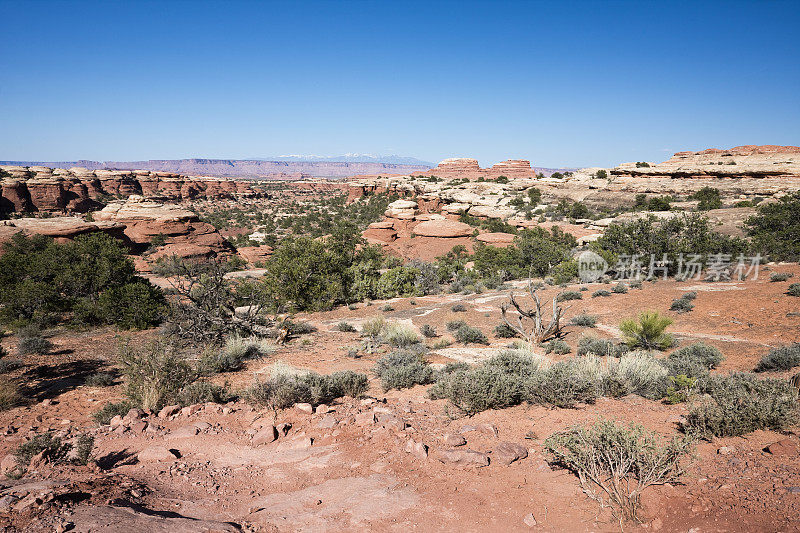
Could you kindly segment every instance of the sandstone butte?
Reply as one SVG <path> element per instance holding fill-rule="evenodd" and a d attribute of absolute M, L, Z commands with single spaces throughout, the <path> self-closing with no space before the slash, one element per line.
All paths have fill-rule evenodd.
<path fill-rule="evenodd" d="M 244 181 L 207 177 L 193 177 L 170 173 L 135 170 L 128 171 L 92 170 L 77 167 L 68 169 L 41 167 L 0 166 L 0 213 L 46 211 L 75 212 L 87 212 L 101 208 L 110 199 L 137 195 L 169 201 L 177 201 L 198 198 L 231 198 L 255 195 L 249 183 Z"/>

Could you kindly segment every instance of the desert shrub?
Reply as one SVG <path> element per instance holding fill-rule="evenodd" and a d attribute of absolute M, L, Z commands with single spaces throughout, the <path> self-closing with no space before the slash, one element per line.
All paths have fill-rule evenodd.
<path fill-rule="evenodd" d="M 452 341 L 451 340 L 442 338 L 435 342 L 432 346 L 433 349 L 441 349 L 446 348 L 452 345 Z"/>
<path fill-rule="evenodd" d="M 582 295 L 580 291 L 561 291 L 557 296 L 556 300 L 559 302 L 582 299 Z"/>
<path fill-rule="evenodd" d="M 53 345 L 50 341 L 43 337 L 41 331 L 37 328 L 32 326 L 28 326 L 19 330 L 19 339 L 17 349 L 18 355 L 25 355 L 36 354 L 43 355 L 47 354 L 53 349 Z"/>
<path fill-rule="evenodd" d="M 395 310 L 393 306 L 389 304 L 385 304 L 381 309 L 382 312 L 391 312 Z"/>
<path fill-rule="evenodd" d="M 361 333 L 362 337 L 377 338 L 383 334 L 387 326 L 386 318 L 379 316 L 366 321 L 362 326 Z"/>
<path fill-rule="evenodd" d="M 18 463 L 23 466 L 27 466 L 34 456 L 43 452 L 51 462 L 57 464 L 65 462 L 68 455 L 71 449 L 71 445 L 67 443 L 63 443 L 60 437 L 56 436 L 53 432 L 44 432 L 36 435 L 24 443 L 18 446 L 14 452 Z"/>
<path fill-rule="evenodd" d="M 691 311 L 694 307 L 693 301 L 696 297 L 697 293 L 693 291 L 684 294 L 680 297 L 673 300 L 670 307 L 670 310 L 676 311 L 679 313 L 683 313 Z"/>
<path fill-rule="evenodd" d="M 115 381 L 115 378 L 113 374 L 108 372 L 101 372 L 94 374 L 87 377 L 84 383 L 84 385 L 91 387 L 106 387 L 114 385 Z"/>
<path fill-rule="evenodd" d="M 590 247 L 605 258 L 631 257 L 637 254 L 641 257 L 648 257 L 652 254 L 659 259 L 666 255 L 669 275 L 675 275 L 690 254 L 700 255 L 699 263 L 706 264 L 711 254 L 728 253 L 735 257 L 748 251 L 749 245 L 745 240 L 720 234 L 712 231 L 708 218 L 698 213 L 684 214 L 664 220 L 658 220 L 651 216 L 629 222 L 613 223 L 607 227 L 605 233 Z M 642 272 L 647 272 L 647 261 L 642 264 Z M 681 254 L 685 257 L 682 263 Z"/>
<path fill-rule="evenodd" d="M 570 260 L 564 261 L 554 266 L 548 273 L 553 279 L 554 283 L 558 285 L 562 284 L 569 283 L 578 278 L 578 262 L 571 258 Z"/>
<path fill-rule="evenodd" d="M 245 390 L 244 397 L 248 402 L 275 410 L 288 408 L 297 403 L 311 403 L 312 395 L 310 387 L 305 383 L 290 375 L 279 375 L 262 382 L 258 380 Z"/>
<path fill-rule="evenodd" d="M 562 361 L 556 363 L 541 371 L 535 373 L 525 381 L 526 398 L 529 402 L 561 408 L 573 408 L 578 403 L 594 403 L 599 394 L 597 383 L 584 373 L 576 372 L 572 362 Z"/>
<path fill-rule="evenodd" d="M 502 322 L 494 328 L 494 332 L 495 336 L 502 338 L 516 338 L 520 336 L 519 333 L 512 328 L 505 322 Z"/>
<path fill-rule="evenodd" d="M 459 361 L 457 362 L 451 362 L 446 364 L 440 369 L 436 371 L 436 381 L 442 379 L 448 375 L 461 371 L 466 371 L 470 369 L 470 366 L 464 362 Z"/>
<path fill-rule="evenodd" d="M 474 268 L 482 278 L 497 277 L 504 279 L 517 279 L 529 276 L 540 277 L 547 275 L 552 266 L 570 260 L 570 250 L 577 245 L 575 238 L 555 227 L 549 232 L 541 227 L 535 227 L 517 232 L 512 245 L 505 248 L 501 248 L 480 244 L 475 247 L 475 252 L 473 256 Z"/>
<path fill-rule="evenodd" d="M 620 329 L 628 346 L 632 348 L 642 348 L 648 350 L 664 350 L 674 345 L 675 341 L 672 335 L 665 332 L 666 328 L 672 324 L 672 320 L 667 317 L 661 316 L 658 312 L 641 312 L 637 320 L 631 319 L 624 320 L 620 325 Z"/>
<path fill-rule="evenodd" d="M 489 343 L 488 339 L 486 336 L 480 329 L 464 324 L 457 329 L 454 334 L 456 341 L 466 344 L 481 344 L 488 345 Z"/>
<path fill-rule="evenodd" d="M 570 354 L 571 348 L 566 342 L 561 339 L 553 339 L 545 345 L 545 353 L 547 354 L 554 353 L 559 355 Z"/>
<path fill-rule="evenodd" d="M 94 438 L 87 434 L 83 434 L 78 437 L 74 447 L 74 453 L 71 462 L 74 464 L 84 466 L 90 462 L 92 452 L 94 448 Z"/>
<path fill-rule="evenodd" d="M 312 333 L 317 331 L 317 328 L 310 323 L 305 321 L 297 322 L 287 319 L 283 321 L 283 326 L 288 329 L 290 336 L 296 336 L 308 334 Z"/>
<path fill-rule="evenodd" d="M 226 403 L 235 398 L 226 387 L 203 381 L 197 381 L 187 385 L 180 390 L 176 397 L 176 403 L 182 406 L 186 406 L 205 403 Z"/>
<path fill-rule="evenodd" d="M 707 375 L 709 370 L 715 368 L 721 363 L 724 358 L 722 354 L 717 348 L 701 343 L 696 343 L 679 349 L 669 354 L 664 363 L 672 376 L 683 375 L 689 377 L 701 377 Z"/>
<path fill-rule="evenodd" d="M 240 370 L 244 365 L 245 361 L 263 357 L 274 352 L 276 348 L 264 340 L 257 337 L 244 337 L 234 334 L 227 338 L 224 346 L 219 351 L 211 349 L 204 352 L 200 359 L 199 367 L 201 372 L 207 374 L 213 374 Z"/>
<path fill-rule="evenodd" d="M 684 426 L 685 432 L 703 437 L 740 436 L 761 429 L 780 431 L 797 421 L 798 402 L 797 393 L 786 380 L 770 379 L 759 379 L 754 374 L 738 373 L 727 376 L 709 376 L 698 380 L 694 388 L 701 396 L 690 407 Z"/>
<path fill-rule="evenodd" d="M 670 405 L 687 402 L 698 378 L 687 376 L 683 374 L 669 376 L 670 384 L 666 392 L 666 396 L 664 402 Z"/>
<path fill-rule="evenodd" d="M 612 292 L 615 293 L 620 294 L 624 294 L 628 292 L 628 288 L 624 283 L 620 282 L 612 288 Z"/>
<path fill-rule="evenodd" d="M 611 295 L 611 292 L 607 290 L 603 289 L 600 289 L 592 293 L 592 298 L 601 297 L 607 297 Z"/>
<path fill-rule="evenodd" d="M 788 295 L 793 296 L 800 297 L 800 283 L 794 283 L 789 286 L 789 287 L 786 293 Z"/>
<path fill-rule="evenodd" d="M 784 282 L 793 277 L 793 275 L 794 274 L 785 272 L 779 273 L 776 272 L 771 274 L 770 279 L 771 282 Z"/>
<path fill-rule="evenodd" d="M 102 324 L 117 324 L 124 328 L 153 326 L 161 320 L 165 307 L 162 293 L 136 274 L 132 260 L 127 256 L 128 250 L 117 240 L 101 232 L 79 236 L 66 244 L 55 243 L 51 238 L 38 235 L 30 238 L 18 232 L 5 246 L 5 252 L 0 259 L 0 320 L 18 324 L 27 324 L 32 322 L 51 323 L 69 318 L 75 323 Z"/>
<path fill-rule="evenodd" d="M 683 473 L 682 463 L 692 450 L 692 440 L 675 438 L 667 440 L 637 424 L 626 426 L 604 419 L 600 419 L 590 426 L 578 426 L 553 434 L 544 441 L 545 450 L 552 456 L 554 461 L 577 475 L 585 492 L 602 503 L 604 496 L 609 498 L 623 520 L 636 520 L 641 504 L 641 493 L 650 486 L 676 482 Z"/>
<path fill-rule="evenodd" d="M 415 385 L 431 383 L 434 378 L 434 370 L 418 354 L 405 350 L 400 350 L 388 354 L 379 359 L 373 368 L 373 372 L 380 380 L 384 390 L 409 388 Z"/>
<path fill-rule="evenodd" d="M 457 320 L 455 321 L 451 321 L 447 322 L 446 327 L 447 331 L 454 332 L 458 330 L 462 327 L 464 326 L 468 326 L 468 325 L 465 321 L 461 320 Z"/>
<path fill-rule="evenodd" d="M 24 365 L 20 360 L 0 358 L 0 374 L 5 374 L 22 367 Z"/>
<path fill-rule="evenodd" d="M 717 209 L 722 207 L 720 193 L 718 189 L 706 186 L 701 189 L 690 196 L 690 198 L 699 201 L 698 208 L 699 210 L 704 211 L 712 209 Z"/>
<path fill-rule="evenodd" d="M 353 398 L 357 398 L 363 395 L 369 388 L 369 381 L 367 375 L 348 370 L 335 372 L 326 377 L 330 383 L 330 387 L 333 391 L 336 397 L 348 396 Z"/>
<path fill-rule="evenodd" d="M 343 321 L 339 322 L 336 326 L 336 330 L 342 332 L 355 332 L 357 331 L 355 327 L 351 324 L 347 322 Z"/>
<path fill-rule="evenodd" d="M 586 335 L 579 339 L 577 354 L 579 356 L 587 355 L 608 356 L 619 357 L 627 351 L 627 346 L 620 345 L 609 339 L 603 339 L 590 335 Z"/>
<path fill-rule="evenodd" d="M 429 391 L 430 397 L 434 399 L 447 399 L 455 406 L 467 414 L 472 415 L 490 409 L 497 409 L 516 405 L 522 402 L 524 393 L 523 381 L 520 377 L 492 367 L 483 366 L 475 369 L 457 371 L 441 377 Z"/>
<path fill-rule="evenodd" d="M 406 348 L 412 345 L 420 343 L 421 339 L 414 328 L 411 326 L 399 323 L 389 323 L 386 328 L 384 335 L 385 342 L 394 347 L 399 348 Z"/>
<path fill-rule="evenodd" d="M 614 366 L 612 362 L 612 373 L 625 383 L 629 393 L 636 394 L 649 399 L 656 400 L 661 398 L 665 395 L 668 384 L 668 372 L 659 361 L 648 352 L 634 351 L 623 354 Z"/>
<path fill-rule="evenodd" d="M 174 402 L 178 392 L 195 378 L 195 372 L 184 357 L 180 356 L 172 345 L 160 339 L 145 344 L 140 347 L 134 347 L 129 343 L 124 344 L 120 350 L 119 361 L 126 380 L 126 396 L 137 406 L 145 410 L 157 410 L 169 403 Z"/>
<path fill-rule="evenodd" d="M 434 327 L 429 324 L 424 324 L 421 328 L 421 332 L 425 338 L 434 338 L 438 336 L 436 331 Z"/>
<path fill-rule="evenodd" d="M 416 282 L 420 271 L 416 268 L 404 266 L 400 266 L 388 270 L 380 276 L 377 286 L 377 296 L 380 298 L 392 298 L 400 296 L 410 296 L 417 295 L 417 287 Z"/>
<path fill-rule="evenodd" d="M 757 213 L 745 221 L 746 232 L 753 242 L 755 249 L 768 256 L 772 261 L 790 261 L 795 262 L 800 260 L 800 208 L 800 191 L 796 191 L 780 198 L 778 202 L 760 204 L 757 208 Z"/>
<path fill-rule="evenodd" d="M 0 411 L 9 409 L 19 404 L 22 399 L 19 386 L 16 382 L 5 379 L 0 379 Z"/>
<path fill-rule="evenodd" d="M 571 323 L 576 326 L 595 328 L 597 321 L 597 317 L 593 315 L 583 314 L 579 314 L 572 318 Z"/>
<path fill-rule="evenodd" d="M 124 416 L 135 406 L 130 402 L 126 400 L 125 401 L 115 402 L 105 404 L 102 408 L 92 414 L 92 417 L 97 424 L 102 425 L 106 425 L 110 423 L 111 419 L 118 415 L 120 416 Z"/>
<path fill-rule="evenodd" d="M 754 370 L 755 372 L 776 371 L 786 371 L 800 365 L 800 343 L 794 343 L 794 344 L 771 349 L 759 362 Z"/>
<path fill-rule="evenodd" d="M 456 303 L 458 304 L 454 304 L 451 308 L 451 311 L 456 312 L 466 312 L 466 306 L 460 303 Z"/>

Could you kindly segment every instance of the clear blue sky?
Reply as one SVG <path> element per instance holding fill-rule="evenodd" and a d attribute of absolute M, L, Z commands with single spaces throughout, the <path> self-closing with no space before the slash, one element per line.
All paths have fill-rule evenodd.
<path fill-rule="evenodd" d="M 476 157 L 484 166 L 508 158 L 525 158 L 540 166 L 609 166 L 625 161 L 666 159 L 674 151 L 752 144 L 800 144 L 800 2 L 613 2 L 185 2 L 49 2 L 0 0 L 2 35 L 0 50 L 0 160 L 121 160 L 196 157 L 244 158 L 286 154 L 336 155 L 351 152 L 406 155 L 432 161 L 455 156 Z"/>

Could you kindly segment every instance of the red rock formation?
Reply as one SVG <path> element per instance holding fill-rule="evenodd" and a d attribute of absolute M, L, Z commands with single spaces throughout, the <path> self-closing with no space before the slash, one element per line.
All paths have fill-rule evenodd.
<path fill-rule="evenodd" d="M 64 169 L 52 169 L 45 167 L 26 167 L 0 166 L 0 192 L 0 213 L 34 211 L 84 212 L 100 208 L 108 197 L 127 197 L 133 195 L 142 195 L 146 197 L 177 201 L 199 197 L 208 198 L 231 198 L 244 195 L 251 196 L 255 194 L 249 183 L 216 178 L 192 177 L 162 172 L 90 170 L 80 168 Z"/>

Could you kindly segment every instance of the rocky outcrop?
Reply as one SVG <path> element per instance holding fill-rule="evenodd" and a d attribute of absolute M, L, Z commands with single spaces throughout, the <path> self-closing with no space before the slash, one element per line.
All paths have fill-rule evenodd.
<path fill-rule="evenodd" d="M 127 197 L 134 194 L 163 200 L 176 201 L 198 198 L 233 198 L 241 196 L 251 196 L 255 194 L 249 183 L 208 177 L 192 177 L 165 172 L 155 172 L 144 170 L 125 171 L 93 170 L 78 167 L 67 169 L 40 167 L 0 166 L 0 213 L 47 211 L 74 212 L 85 212 L 98 209 L 114 197 Z"/>
<path fill-rule="evenodd" d="M 675 153 L 669 160 L 659 164 L 625 163 L 611 170 L 611 174 L 617 176 L 627 176 L 685 178 L 733 178 L 800 177 L 800 147 L 768 145 L 761 146 L 747 145 L 724 150 L 720 149 L 708 149 L 695 152 L 687 151 Z"/>
<path fill-rule="evenodd" d="M 493 179 L 504 176 L 510 179 L 521 178 L 534 178 L 536 173 L 531 167 L 530 161 L 524 160 L 507 160 L 488 168 L 481 168 L 476 159 L 462 158 L 444 159 L 438 166 L 430 170 L 427 174 L 442 178 L 476 179 L 480 178 Z"/>
<path fill-rule="evenodd" d="M 162 257 L 175 255 L 179 257 L 196 259 L 213 257 L 222 253 L 231 253 L 233 249 L 211 224 L 200 221 L 196 213 L 177 205 L 149 201 L 135 194 L 124 201 L 113 202 L 94 214 L 95 220 L 113 222 L 125 225 L 124 233 L 139 252 L 148 248 L 157 236 L 163 243 L 149 258 L 155 261 Z"/>
<path fill-rule="evenodd" d="M 413 227 L 413 231 L 415 235 L 426 237 L 448 238 L 465 237 L 469 236 L 473 233 L 474 228 L 464 223 L 451 220 L 428 220 L 420 223 Z"/>
<path fill-rule="evenodd" d="M 89 222 L 77 217 L 53 217 L 49 218 L 22 218 L 10 220 L 0 221 L 0 254 L 2 254 L 2 244 L 10 240 L 12 236 L 20 232 L 26 235 L 43 235 L 51 237 L 59 242 L 71 240 L 80 235 L 101 231 L 121 240 L 130 245 L 129 241 L 124 233 L 126 227 L 123 223 L 105 221 Z"/>

